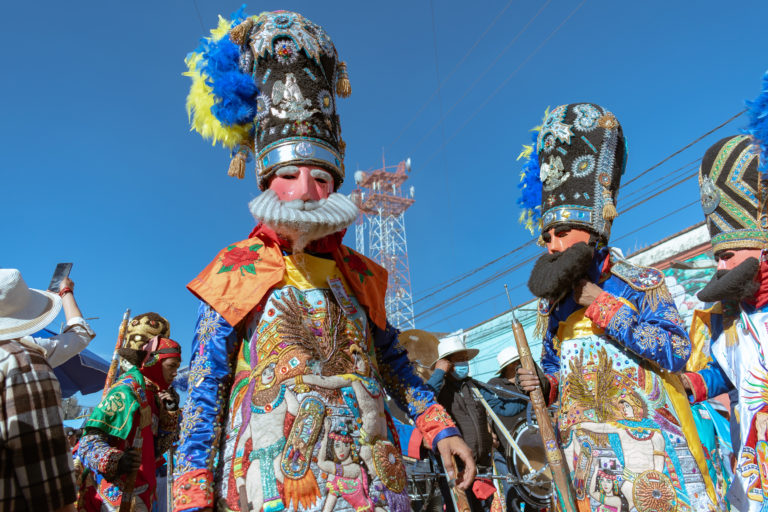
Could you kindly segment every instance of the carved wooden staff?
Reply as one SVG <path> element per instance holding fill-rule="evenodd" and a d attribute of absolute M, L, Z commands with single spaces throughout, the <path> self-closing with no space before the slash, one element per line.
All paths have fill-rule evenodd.
<path fill-rule="evenodd" d="M 115 380 L 119 360 L 119 356 L 118 352 L 123 346 L 124 339 L 130 315 L 130 308 L 125 311 L 125 312 L 120 326 L 114 351 L 110 366 L 107 375 L 102 395 L 102 399 L 106 396 L 108 392 Z"/>
<path fill-rule="evenodd" d="M 541 390 L 538 386 L 530 395 L 533 408 L 538 424 L 546 455 L 552 474 L 560 509 L 566 512 L 577 512 L 570 482 L 570 477 L 563 453 L 556 438 L 551 419 Z M 536 374 L 536 368 L 530 350 L 525 332 L 521 324 L 515 315 L 506 283 L 505 288 L 510 307 L 512 318 L 511 324 L 522 367 Z"/>
<path fill-rule="evenodd" d="M 457 458 L 452 455 L 452 459 L 454 468 L 454 477 L 447 482 L 450 488 L 450 493 L 454 507 L 454 512 L 471 512 L 470 506 L 465 491 L 459 488 L 456 484 L 456 476 L 458 472 Z M 443 458 L 443 467 L 446 467 L 445 461 Z"/>

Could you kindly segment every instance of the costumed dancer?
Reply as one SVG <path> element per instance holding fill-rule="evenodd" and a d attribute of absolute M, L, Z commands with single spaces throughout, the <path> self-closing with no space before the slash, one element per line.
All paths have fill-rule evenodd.
<path fill-rule="evenodd" d="M 466 489 L 474 478 L 474 463 L 452 420 L 415 373 L 398 341 L 398 331 L 387 322 L 384 301 L 388 275 L 382 267 L 340 244 L 346 228 L 355 221 L 359 210 L 338 190 L 344 180 L 343 147 L 335 97 L 351 94 L 346 69 L 324 29 L 297 13 L 280 11 L 248 17 L 236 12 L 231 21 L 224 20 L 187 60 L 192 86 L 188 100 L 193 129 L 233 149 L 229 175 L 243 178 L 247 159 L 254 155 L 261 194 L 250 203 L 250 211 L 259 222 L 248 238 L 225 247 L 187 287 L 201 300 L 189 376 L 189 390 L 175 470 L 174 510 L 225 510 L 261 512 L 339 510 L 408 512 L 406 477 L 395 432 L 384 404 L 384 389 L 414 420 L 429 445 L 449 460 L 457 454 L 468 466 L 459 483 Z"/>
<path fill-rule="evenodd" d="M 134 495 L 134 510 L 138 512 L 150 511 L 155 500 L 157 465 L 163 461 L 162 455 L 178 438 L 179 413 L 178 406 L 168 389 L 176 375 L 181 359 L 181 348 L 177 342 L 156 336 L 144 348 L 145 357 L 139 366 L 131 368 L 113 385 L 84 425 L 85 432 L 80 441 L 78 453 L 84 467 L 78 500 L 78 510 L 90 512 L 117 511 L 124 497 L 123 492 L 131 474 L 135 474 Z"/>
<path fill-rule="evenodd" d="M 713 253 L 718 263 L 716 275 L 698 294 L 699 300 L 716 303 L 709 309 L 695 312 L 691 327 L 691 336 L 694 344 L 702 347 L 702 352 L 692 358 L 690 369 L 700 370 L 683 374 L 683 381 L 694 403 L 728 392 L 731 400 L 731 437 L 736 458 L 733 479 L 727 493 L 727 499 L 733 509 L 742 512 L 768 510 L 768 363 L 765 358 L 768 348 L 768 266 L 765 250 L 768 246 L 768 214 L 765 207 L 768 194 L 764 173 L 768 166 L 766 143 L 768 139 L 768 73 L 764 80 L 764 92 L 756 102 L 750 104 L 750 134 L 725 137 L 707 150 L 702 160 L 699 176 L 702 207 L 710 234 Z"/>
<path fill-rule="evenodd" d="M 530 158 L 522 173 L 523 218 L 531 228 L 539 226 L 547 252 L 536 262 L 527 286 L 539 300 L 539 328 L 544 341 L 541 364 L 551 386 L 548 402 L 561 401 L 557 422 L 579 509 L 597 511 L 608 507 L 620 511 L 710 511 L 718 503 L 680 379 L 670 373 L 681 370 L 690 356 L 690 344 L 682 320 L 666 288 L 663 273 L 653 268 L 639 268 L 626 261 L 618 249 L 607 247 L 612 223 L 617 214 L 615 202 L 627 155 L 622 129 L 615 115 L 595 103 L 561 105 L 547 114 L 532 146 L 527 148 Z M 518 373 L 522 389 L 531 390 L 539 385 L 537 375 L 521 368 Z"/>

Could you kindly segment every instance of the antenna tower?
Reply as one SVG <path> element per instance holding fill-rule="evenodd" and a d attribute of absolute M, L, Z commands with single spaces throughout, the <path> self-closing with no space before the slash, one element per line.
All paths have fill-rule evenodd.
<path fill-rule="evenodd" d="M 351 197 L 362 213 L 358 218 L 355 229 L 356 250 L 376 261 L 388 271 L 388 286 L 385 303 L 388 320 L 400 330 L 415 328 L 404 218 L 404 213 L 414 202 L 414 188 L 411 186 L 407 195 L 402 192 L 402 187 L 410 172 L 410 159 L 388 167 L 382 156 L 382 167 L 372 171 L 357 171 L 354 178 L 358 188 L 352 192 Z M 368 230 L 369 246 L 365 248 L 365 231 L 367 225 Z"/>

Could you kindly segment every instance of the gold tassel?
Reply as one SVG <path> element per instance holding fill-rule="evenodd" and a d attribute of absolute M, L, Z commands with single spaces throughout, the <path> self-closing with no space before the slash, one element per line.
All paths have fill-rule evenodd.
<path fill-rule="evenodd" d="M 643 301 L 645 306 L 646 304 L 654 312 L 662 302 L 665 302 L 674 304 L 673 299 L 665 283 L 663 283 L 652 289 L 646 291 Z"/>
<path fill-rule="evenodd" d="M 238 178 L 239 179 L 243 179 L 245 175 L 246 163 L 246 153 L 242 151 L 238 151 L 232 158 L 229 165 L 228 174 L 229 176 Z"/>
<path fill-rule="evenodd" d="M 351 95 L 351 86 L 348 75 L 347 71 L 347 67 L 345 62 L 340 62 L 338 65 L 338 77 L 336 87 L 336 92 L 339 97 L 346 98 Z"/>
<path fill-rule="evenodd" d="M 340 139 L 339 142 L 339 149 L 342 156 L 344 156 L 346 151 L 346 142 L 342 139 Z"/>
<path fill-rule="evenodd" d="M 534 332 L 534 336 L 538 338 L 543 338 L 546 333 L 546 330 L 548 326 L 549 320 L 549 316 L 537 312 L 537 318 L 535 327 Z"/>
<path fill-rule="evenodd" d="M 239 46 L 243 45 L 248 34 L 253 26 L 254 22 L 252 18 L 248 18 L 242 22 L 231 30 L 229 34 L 230 40 L 234 43 Z"/>
<path fill-rule="evenodd" d="M 602 212 L 603 219 L 609 222 L 612 221 L 618 216 L 618 213 L 615 206 L 609 190 L 604 186 L 603 189 L 603 194 L 604 204 Z"/>

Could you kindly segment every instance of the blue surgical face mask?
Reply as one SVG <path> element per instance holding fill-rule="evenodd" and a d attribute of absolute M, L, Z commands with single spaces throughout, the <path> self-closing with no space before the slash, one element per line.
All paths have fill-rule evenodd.
<path fill-rule="evenodd" d="M 464 379 L 464 378 L 468 377 L 469 373 L 469 366 L 468 362 L 457 362 L 459 363 L 454 363 L 452 371 L 452 375 L 456 378 L 460 380 Z"/>

